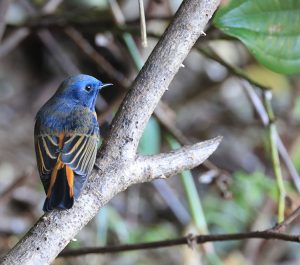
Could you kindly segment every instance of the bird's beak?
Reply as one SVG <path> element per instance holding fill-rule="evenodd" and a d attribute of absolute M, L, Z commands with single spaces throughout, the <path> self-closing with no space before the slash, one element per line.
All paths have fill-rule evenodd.
<path fill-rule="evenodd" d="M 108 86 L 112 86 L 114 84 L 110 83 L 105 83 L 107 84 L 102 84 L 101 88 L 100 86 L 101 89 Z"/>

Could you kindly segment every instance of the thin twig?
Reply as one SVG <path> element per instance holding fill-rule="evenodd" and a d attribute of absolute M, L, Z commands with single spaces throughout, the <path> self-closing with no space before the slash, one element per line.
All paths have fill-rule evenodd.
<path fill-rule="evenodd" d="M 183 237 L 174 239 L 159 241 L 145 243 L 129 244 L 116 246 L 96 247 L 83 248 L 78 250 L 66 250 L 61 253 L 58 257 L 72 257 L 81 255 L 92 254 L 114 253 L 118 252 L 127 251 L 140 250 L 151 249 L 175 246 L 184 245 L 191 246 L 192 242 L 196 244 L 203 244 L 209 242 L 233 241 L 235 240 L 254 239 L 252 238 L 260 239 L 273 240 L 275 239 L 283 241 L 294 242 L 300 243 L 300 239 L 299 235 L 292 235 L 265 230 L 263 231 L 257 231 L 242 233 L 229 234 L 207 235 L 198 235 L 196 236 L 190 235 Z"/>
<path fill-rule="evenodd" d="M 149 15 L 145 14 L 145 20 L 148 21 L 155 20 L 155 21 L 159 20 L 164 21 L 169 21 L 171 20 L 173 16 L 169 15 L 158 15 L 160 14 Z M 134 25 L 140 22 L 140 20 L 138 17 L 137 19 L 133 18 L 134 19 L 127 19 L 126 22 L 127 25 Z"/>
<path fill-rule="evenodd" d="M 191 142 L 175 125 L 175 118 L 176 116 L 173 110 L 169 107 L 167 103 L 160 101 L 156 108 L 154 112 L 155 115 L 158 119 L 161 125 L 182 145 L 190 144 Z"/>
<path fill-rule="evenodd" d="M 64 0 L 49 0 L 49 2 L 48 0 L 44 6 L 43 5 L 42 12 L 44 14 L 50 14 L 55 12 L 55 11 L 58 7 L 63 1 Z"/>
<path fill-rule="evenodd" d="M 162 180 L 157 180 L 152 182 L 152 183 L 154 187 L 159 193 L 166 203 L 170 208 L 176 217 L 177 219 L 184 227 L 190 224 L 191 220 L 189 213 L 182 202 L 181 197 L 180 199 L 171 187 L 166 181 Z"/>
<path fill-rule="evenodd" d="M 300 206 L 296 208 L 285 220 L 280 223 L 276 224 L 273 228 L 270 229 L 270 231 L 277 232 L 281 232 L 285 230 L 287 226 L 293 222 L 294 220 L 300 216 Z"/>
<path fill-rule="evenodd" d="M 206 47 L 208 48 L 197 47 L 198 51 L 204 55 L 205 55 L 205 57 L 209 58 L 215 61 L 216 61 L 223 66 L 233 74 L 236 76 L 241 78 L 247 81 L 251 84 L 255 86 L 260 88 L 262 90 L 270 90 L 270 88 L 266 86 L 264 86 L 258 83 L 254 80 L 252 79 L 248 76 L 241 70 L 231 65 L 225 61 L 215 52 L 210 48 Z"/>
<path fill-rule="evenodd" d="M 138 0 L 139 4 L 140 23 L 141 31 L 141 43 L 143 47 L 147 47 L 147 36 L 146 23 L 145 16 L 144 5 L 143 0 Z"/>
<path fill-rule="evenodd" d="M 269 124 L 269 118 L 267 112 L 261 99 L 256 92 L 253 86 L 247 81 L 243 79 L 239 79 L 242 84 L 246 92 L 246 94 L 250 100 L 256 112 L 260 118 L 262 123 L 265 127 Z"/>
<path fill-rule="evenodd" d="M 77 67 L 72 61 L 71 59 L 64 50 L 62 46 L 60 44 L 51 33 L 50 31 L 46 30 L 39 30 L 38 35 L 44 44 L 61 67 L 64 72 L 68 75 L 74 75 L 80 73 L 80 71 Z"/>
<path fill-rule="evenodd" d="M 93 46 L 85 39 L 79 31 L 72 27 L 66 27 L 64 31 L 83 52 L 103 70 L 113 79 L 119 81 L 117 82 L 122 82 L 127 86 L 129 86 L 129 82 L 127 78 L 120 72 L 111 65 L 111 63 L 106 60 L 101 54 L 97 52 Z"/>
<path fill-rule="evenodd" d="M 140 55 L 140 53 L 136 45 L 132 36 L 129 32 L 125 31 L 122 34 L 123 39 L 132 58 L 138 70 L 139 70 L 143 67 L 144 63 Z M 125 24 L 125 18 L 119 5 L 116 1 L 117 0 L 111 0 L 109 1 L 112 14 L 118 26 L 122 26 L 122 28 Z"/>
<path fill-rule="evenodd" d="M 0 46 L 0 59 L 2 58 L 12 51 L 26 38 L 30 35 L 30 30 L 27 28 L 22 28 L 18 29 L 13 32 L 3 40 Z"/>
<path fill-rule="evenodd" d="M 267 112 L 269 120 L 268 129 L 269 137 L 269 141 L 271 153 L 271 157 L 274 173 L 276 179 L 278 194 L 278 222 L 282 222 L 284 220 L 285 198 L 286 194 L 284 186 L 283 179 L 280 166 L 280 162 L 278 153 L 277 144 L 276 145 L 277 139 L 277 131 L 274 119 L 274 115 L 272 105 L 271 106 L 272 92 L 270 91 L 264 91 L 263 95 L 265 108 Z"/>
<path fill-rule="evenodd" d="M 245 89 L 245 91 L 254 107 L 264 126 L 267 126 L 269 122 L 269 118 L 266 110 L 261 100 L 255 91 L 253 86 L 247 81 L 245 80 L 241 80 L 242 85 Z M 277 132 L 275 132 L 277 139 L 276 144 L 277 142 L 277 147 L 280 155 L 289 173 L 298 192 L 300 192 L 300 178 L 297 171 L 294 166 L 284 145 L 280 137 Z"/>
<path fill-rule="evenodd" d="M 96 247 L 90 248 L 84 248 L 76 250 L 66 250 L 61 253 L 58 257 L 66 257 L 89 254 L 95 253 L 93 254 L 111 253 L 123 251 L 138 250 L 152 248 L 157 248 L 181 245 L 185 244 L 189 246 L 192 238 L 201 238 L 202 240 L 197 241 L 198 244 L 202 244 L 206 242 L 213 241 L 239 240 L 246 239 L 254 238 L 269 239 L 277 239 L 287 241 L 300 242 L 300 237 L 281 233 L 278 232 L 284 229 L 300 215 L 300 207 L 299 207 L 291 213 L 286 219 L 272 228 L 267 230 L 244 233 L 229 234 L 221 235 L 203 235 L 196 237 L 192 237 L 190 236 L 170 240 L 166 240 L 147 243 L 130 244 L 117 246 Z"/>

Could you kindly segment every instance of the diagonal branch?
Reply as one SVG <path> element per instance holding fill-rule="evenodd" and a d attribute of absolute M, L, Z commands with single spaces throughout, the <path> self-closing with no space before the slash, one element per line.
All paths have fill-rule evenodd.
<path fill-rule="evenodd" d="M 161 38 L 142 69 L 139 73 L 133 85 L 120 107 L 120 111 L 113 122 L 122 126 L 113 126 L 107 143 L 105 147 L 109 152 L 118 153 L 120 145 L 122 145 L 119 156 L 134 157 L 136 152 L 138 142 L 147 123 L 162 95 L 167 90 L 170 83 L 179 69 L 183 61 L 205 27 L 214 10 L 219 2 L 218 0 L 209 0 L 195 1 L 185 0 L 177 12 L 174 19 Z M 124 123 L 126 129 L 120 130 Z"/>
<path fill-rule="evenodd" d="M 133 177 L 134 169 L 132 165 L 136 163 L 136 151 L 139 140 L 149 118 L 162 95 L 169 85 L 180 66 L 219 4 L 220 0 L 184 0 L 174 19 L 157 45 L 136 79 L 132 88 L 128 93 L 112 123 L 110 135 L 103 145 L 97 163 L 100 169 L 92 172 L 86 188 L 71 210 L 55 211 L 45 214 L 12 250 L 2 259 L 2 264 L 37 264 L 41 265 L 51 263 L 59 253 L 80 230 L 96 215 L 100 208 L 116 194 L 124 190 L 133 184 L 145 181 L 149 178 L 144 176 L 142 172 Z M 208 156 L 217 146 L 220 139 L 210 142 L 210 145 L 215 147 L 209 149 Z M 168 175 L 178 172 L 177 166 L 173 171 L 169 169 L 160 173 Z M 190 166 L 183 165 L 182 169 L 194 167 L 198 163 L 190 163 Z M 202 148 L 198 148 L 199 153 L 194 153 L 194 157 L 200 156 Z M 182 156 L 186 154 L 184 150 Z M 199 159 L 198 164 L 202 162 Z"/>

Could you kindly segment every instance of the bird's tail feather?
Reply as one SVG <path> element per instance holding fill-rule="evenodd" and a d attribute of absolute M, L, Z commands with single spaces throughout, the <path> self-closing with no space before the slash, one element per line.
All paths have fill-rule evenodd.
<path fill-rule="evenodd" d="M 70 174 L 70 169 L 67 169 L 67 166 L 63 166 L 62 168 L 57 171 L 57 175 L 55 179 L 55 182 L 50 193 L 50 197 L 48 195 L 44 203 L 43 210 L 46 212 L 50 211 L 56 208 L 59 209 L 69 209 L 73 206 L 74 202 L 73 189 L 73 182 L 71 186 L 68 182 L 68 174 Z M 70 181 L 70 177 L 69 175 L 69 179 Z"/>

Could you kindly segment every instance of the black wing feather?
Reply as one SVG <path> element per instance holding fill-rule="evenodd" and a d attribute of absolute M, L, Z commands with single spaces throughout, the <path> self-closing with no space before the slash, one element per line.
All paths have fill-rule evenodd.
<path fill-rule="evenodd" d="M 42 182 L 46 193 L 47 193 L 50 181 L 51 172 L 55 165 L 57 161 L 58 155 L 58 139 L 56 136 L 52 136 L 47 134 L 41 134 L 38 130 L 38 128 L 35 128 L 35 152 L 36 150 L 37 163 L 40 176 Z"/>
<path fill-rule="evenodd" d="M 96 153 L 99 139 L 97 135 L 91 134 L 82 134 L 78 135 L 65 139 L 65 144 L 62 151 L 62 162 L 70 167 L 75 173 L 79 175 L 84 176 L 90 173 L 93 167 L 96 157 Z"/>

